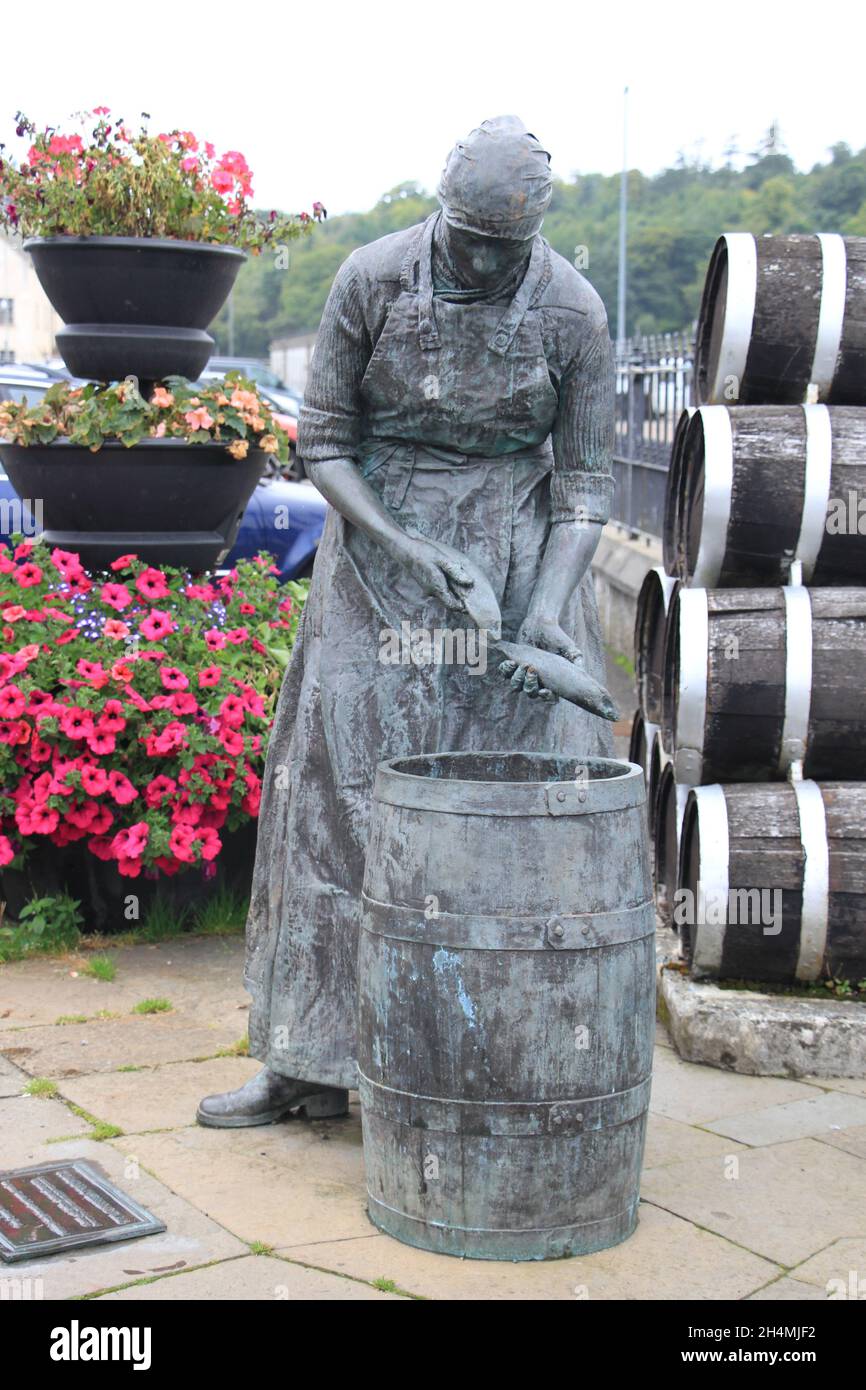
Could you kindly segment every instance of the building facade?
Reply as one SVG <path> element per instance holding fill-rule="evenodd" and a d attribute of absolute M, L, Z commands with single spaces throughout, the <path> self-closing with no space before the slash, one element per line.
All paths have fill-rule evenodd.
<path fill-rule="evenodd" d="M 29 256 L 25 254 L 19 241 L 0 233 L 0 365 L 12 363 L 41 363 L 56 355 L 55 335 L 62 322 L 51 306 L 38 281 Z"/>

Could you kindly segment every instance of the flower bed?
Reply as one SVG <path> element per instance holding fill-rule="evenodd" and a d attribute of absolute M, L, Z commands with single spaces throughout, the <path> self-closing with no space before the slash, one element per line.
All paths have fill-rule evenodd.
<path fill-rule="evenodd" d="M 0 547 L 0 866 L 22 867 L 34 847 L 78 845 L 126 878 L 172 876 L 197 864 L 213 875 L 225 835 L 257 817 L 269 726 L 282 672 L 287 663 L 306 589 L 298 584 L 278 588 L 268 556 L 242 562 L 227 576 L 193 580 L 184 571 L 149 567 L 132 555 L 120 556 L 105 575 L 88 575 L 75 554 L 24 541 L 12 552 Z"/>

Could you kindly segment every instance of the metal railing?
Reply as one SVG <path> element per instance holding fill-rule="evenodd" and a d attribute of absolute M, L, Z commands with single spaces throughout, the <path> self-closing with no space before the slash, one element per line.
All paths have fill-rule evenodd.
<path fill-rule="evenodd" d="M 693 337 L 685 332 L 630 339 L 616 346 L 615 438 L 613 468 L 615 484 L 612 518 L 631 531 L 661 537 L 667 476 L 674 431 L 682 410 L 692 403 Z"/>

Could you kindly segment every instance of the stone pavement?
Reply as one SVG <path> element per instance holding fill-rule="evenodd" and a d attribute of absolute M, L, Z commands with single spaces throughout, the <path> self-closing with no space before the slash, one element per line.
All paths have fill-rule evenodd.
<path fill-rule="evenodd" d="M 241 985 L 242 942 L 237 938 L 195 938 L 109 950 L 118 968 L 112 983 L 80 973 L 86 958 L 41 959 L 0 967 L 0 1169 L 70 1157 L 86 1157 L 167 1224 L 165 1234 L 0 1268 L 0 1297 L 10 1296 L 11 1281 L 30 1278 L 44 1298 L 370 1300 L 412 1297 L 461 1300 L 692 1299 L 825 1299 L 831 1279 L 848 1286 L 852 1270 L 866 1283 L 866 1080 L 810 1081 L 741 1076 L 681 1062 L 659 1029 L 639 1228 L 626 1244 L 589 1257 L 530 1265 L 467 1261 L 419 1252 L 376 1232 L 366 1217 L 359 1109 L 340 1121 L 291 1120 L 257 1129 L 221 1131 L 196 1127 L 194 1109 L 201 1094 L 240 1085 L 259 1065 L 234 1051 L 246 1032 L 247 997 Z M 56 1082 L 55 1096 L 24 1095 L 31 1077 Z M 167 1000 L 171 1010 L 143 1015 L 130 1012 L 145 999 Z"/>

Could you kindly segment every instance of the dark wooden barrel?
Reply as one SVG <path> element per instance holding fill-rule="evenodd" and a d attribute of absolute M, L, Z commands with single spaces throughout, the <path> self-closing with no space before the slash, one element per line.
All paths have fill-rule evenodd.
<path fill-rule="evenodd" d="M 370 1216 L 382 1230 L 412 1245 L 453 1255 L 512 1260 L 555 1258 L 598 1250 L 624 1240 L 635 1227 L 650 1078 L 655 1008 L 654 927 L 641 769 L 625 762 L 492 752 L 427 755 L 381 763 L 377 773 L 364 885 L 364 912 L 359 954 L 359 1071 Z"/>
<path fill-rule="evenodd" d="M 648 826 L 650 837 L 652 837 L 654 820 L 655 800 L 660 773 L 667 759 L 662 743 L 659 727 L 647 720 L 640 707 L 633 716 L 629 750 L 629 761 L 643 768 L 647 792 L 646 801 Z"/>
<path fill-rule="evenodd" d="M 866 779 L 866 588 L 693 589 L 679 586 L 668 619 L 662 728 L 665 745 L 673 750 L 677 779 L 692 784 L 784 778 L 791 763 L 802 760 L 804 775 L 824 780 L 840 777 Z"/>
<path fill-rule="evenodd" d="M 832 976 L 856 984 L 866 977 L 866 784 L 803 781 L 783 784 L 706 786 L 690 792 L 684 816 L 676 908 L 685 955 L 696 977 L 781 982 L 809 982 Z"/>
<path fill-rule="evenodd" d="M 677 928 L 673 916 L 674 898 L 677 887 L 680 838 L 683 816 L 690 787 L 677 782 L 672 762 L 668 760 L 660 766 L 655 791 L 655 806 L 653 820 L 653 874 L 658 915 L 665 926 Z"/>
<path fill-rule="evenodd" d="M 661 722 L 663 686 L 666 620 L 671 597 L 677 582 L 666 573 L 660 565 L 647 572 L 637 598 L 635 625 L 635 661 L 637 690 L 641 707 L 648 719 L 657 724 Z"/>
<path fill-rule="evenodd" d="M 667 567 L 684 582 L 707 588 L 786 583 L 793 559 L 801 562 L 805 582 L 816 584 L 857 584 L 866 574 L 866 506 L 859 531 L 858 499 L 866 496 L 866 415 L 861 408 L 816 406 L 703 406 L 694 413 L 679 443 L 667 511 L 674 539 L 666 556 Z"/>
<path fill-rule="evenodd" d="M 682 411 L 675 430 L 666 480 L 665 506 L 662 527 L 663 568 L 667 575 L 679 575 L 677 564 L 677 546 L 681 527 L 678 514 L 683 489 L 682 482 L 683 452 L 689 424 L 696 408 L 689 406 Z"/>
<path fill-rule="evenodd" d="M 798 404 L 806 401 L 812 384 L 820 402 L 844 405 L 866 404 L 866 238 L 803 234 L 754 236 L 750 233 L 728 233 L 719 239 L 712 254 L 704 286 L 695 346 L 695 397 L 699 404 Z"/>

